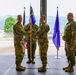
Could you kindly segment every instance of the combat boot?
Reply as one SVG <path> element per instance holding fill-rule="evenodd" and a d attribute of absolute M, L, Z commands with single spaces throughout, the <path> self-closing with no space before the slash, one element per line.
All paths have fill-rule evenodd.
<path fill-rule="evenodd" d="M 20 65 L 17 65 L 16 68 L 17 71 L 24 71 L 25 69 L 26 68 Z"/>
<path fill-rule="evenodd" d="M 35 62 L 36 61 L 32 60 L 32 64 L 35 64 Z"/>
<path fill-rule="evenodd" d="M 43 67 L 38 68 L 38 72 L 46 72 L 46 67 L 42 66 Z"/>
<path fill-rule="evenodd" d="M 27 62 L 27 64 L 30 64 L 31 62 L 30 58 Z"/>
<path fill-rule="evenodd" d="M 68 67 L 70 68 L 65 69 L 65 72 L 73 72 L 74 70 L 74 68 L 72 67 Z"/>
<path fill-rule="evenodd" d="M 63 70 L 65 70 L 69 68 L 71 66 L 66 66 L 68 67 L 64 67 Z"/>

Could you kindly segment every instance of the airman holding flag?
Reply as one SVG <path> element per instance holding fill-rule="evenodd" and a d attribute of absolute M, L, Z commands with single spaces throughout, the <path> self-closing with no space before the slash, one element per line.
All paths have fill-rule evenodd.
<path fill-rule="evenodd" d="M 35 64 L 34 57 L 35 59 L 35 55 L 36 45 L 37 37 L 38 36 L 34 35 L 38 29 L 38 25 L 35 24 L 36 20 L 34 14 L 32 6 L 30 6 L 30 23 L 25 26 L 24 30 L 28 32 L 29 30 L 31 34 L 29 36 L 25 36 L 27 37 L 27 47 L 28 61 L 27 62 L 28 64 L 32 62 L 34 64 Z"/>

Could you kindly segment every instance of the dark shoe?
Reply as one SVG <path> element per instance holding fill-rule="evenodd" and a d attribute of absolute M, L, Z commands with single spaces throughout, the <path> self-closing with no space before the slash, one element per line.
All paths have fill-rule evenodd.
<path fill-rule="evenodd" d="M 32 64 L 35 64 L 35 62 L 36 61 L 32 60 Z"/>
<path fill-rule="evenodd" d="M 31 62 L 31 60 L 29 60 L 28 59 L 27 64 L 30 64 Z"/>
<path fill-rule="evenodd" d="M 38 72 L 46 72 L 46 67 L 40 67 L 39 69 L 38 67 Z"/>
<path fill-rule="evenodd" d="M 18 66 L 16 66 L 16 70 L 19 71 L 24 71 L 25 69 L 26 68 L 20 65 Z"/>
<path fill-rule="evenodd" d="M 70 68 L 69 67 L 68 65 L 68 67 L 64 67 L 63 70 Z"/>
<path fill-rule="evenodd" d="M 65 72 L 73 72 L 74 70 L 74 68 L 72 67 L 68 67 L 70 68 L 65 69 Z"/>

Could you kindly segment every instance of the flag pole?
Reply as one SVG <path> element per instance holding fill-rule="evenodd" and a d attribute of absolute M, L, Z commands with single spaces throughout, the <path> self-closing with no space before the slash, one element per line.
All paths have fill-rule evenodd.
<path fill-rule="evenodd" d="M 36 22 L 34 14 L 33 9 L 30 3 L 30 53 L 31 57 L 33 52 L 32 51 L 33 40 L 32 42 L 33 38 L 33 33 L 32 35 L 33 31 L 32 33 L 32 27 L 35 23 Z"/>
<path fill-rule="evenodd" d="M 61 57 L 60 58 L 58 53 L 59 49 L 57 49 L 57 50 L 57 56 L 55 56 L 56 59 L 60 59 Z"/>
<path fill-rule="evenodd" d="M 58 48 L 57 50 L 57 59 L 58 57 Z"/>
<path fill-rule="evenodd" d="M 32 24 L 30 22 L 30 34 L 31 32 L 30 37 L 30 59 L 32 56 Z"/>
<path fill-rule="evenodd" d="M 58 50 L 59 52 L 59 48 L 57 48 L 57 56 L 55 56 L 56 59 L 60 59 L 62 57 L 59 57 Z M 58 7 L 57 5 L 57 9 L 58 11 Z"/>
<path fill-rule="evenodd" d="M 24 6 L 23 18 L 23 26 L 25 26 L 25 10 L 26 8 Z M 26 51 L 25 48 L 26 50 L 25 44 L 26 46 L 26 42 L 24 40 L 24 52 L 25 50 Z M 27 58 L 26 53 L 26 52 L 25 53 L 25 58 Z M 25 39 L 25 36 L 24 37 Z"/>
<path fill-rule="evenodd" d="M 32 56 L 32 21 L 30 17 L 30 34 L 31 32 L 30 37 L 30 59 Z M 31 2 L 30 5 L 31 7 Z M 31 10 L 30 9 L 30 11 L 31 11 Z"/>
<path fill-rule="evenodd" d="M 25 23 L 25 6 L 24 8 L 23 19 L 23 26 Z"/>

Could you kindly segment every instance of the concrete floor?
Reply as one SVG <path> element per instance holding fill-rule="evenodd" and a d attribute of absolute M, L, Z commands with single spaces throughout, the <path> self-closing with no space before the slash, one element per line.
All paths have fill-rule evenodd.
<path fill-rule="evenodd" d="M 65 56 L 61 56 L 61 58 L 59 59 L 55 59 L 53 55 L 52 56 L 48 56 L 47 72 L 39 73 L 37 68 L 40 67 L 41 67 L 41 61 L 39 57 L 40 56 L 36 56 L 35 60 L 35 64 L 26 64 L 27 58 L 25 55 L 23 62 L 22 61 L 22 65 L 26 67 L 26 70 L 21 72 L 15 70 L 15 56 L 13 55 L 0 55 L 0 75 L 76 75 L 76 64 L 74 67 L 74 72 L 70 73 L 68 73 L 64 71 L 63 70 L 62 68 L 66 66 L 67 66 L 67 61 Z"/>
<path fill-rule="evenodd" d="M 8 38 L 4 39 L 6 38 L 0 38 L 0 75 L 76 75 L 76 71 L 72 72 L 73 73 L 67 73 L 61 69 L 66 66 L 67 66 L 67 60 L 65 54 L 64 46 L 64 42 L 65 41 L 61 40 L 61 46 L 58 52 L 58 53 L 61 58 L 59 59 L 55 59 L 56 54 L 57 56 L 57 51 L 51 39 L 49 37 L 49 43 L 48 54 L 47 52 L 48 56 L 48 61 L 47 68 L 47 72 L 41 73 L 40 74 L 37 70 L 37 68 L 41 66 L 41 61 L 38 55 L 39 55 L 38 44 L 37 47 L 35 55 L 36 56 L 35 60 L 36 64 L 35 65 L 31 64 L 27 65 L 29 64 L 26 64 L 27 58 L 27 50 L 25 50 L 25 55 L 24 59 L 22 63 L 23 66 L 26 66 L 26 70 L 22 72 L 17 72 L 15 69 L 15 59 L 14 52 L 15 54 L 14 50 L 14 46 L 13 39 Z M 75 71 L 76 70 L 76 64 L 74 67 Z"/>

